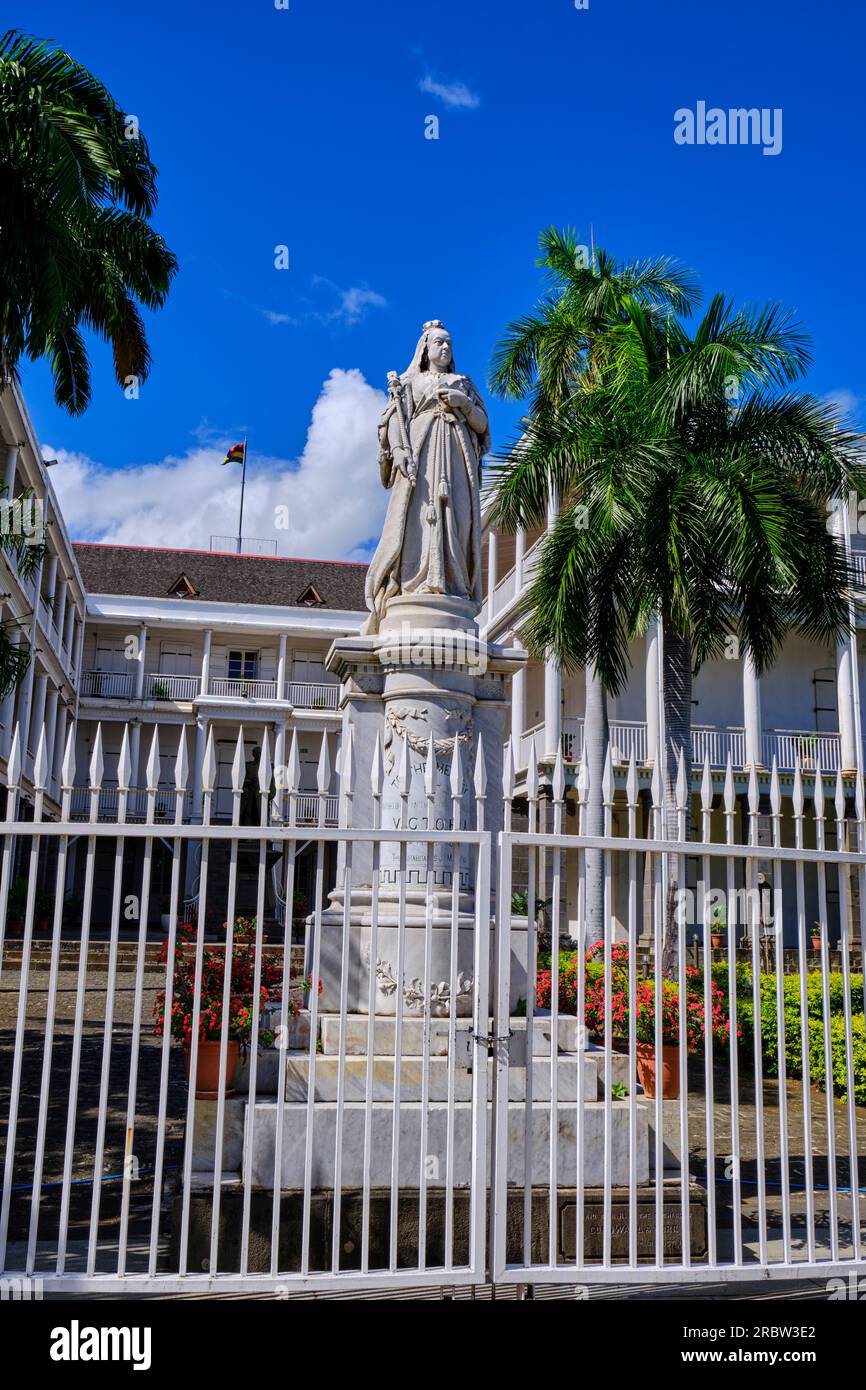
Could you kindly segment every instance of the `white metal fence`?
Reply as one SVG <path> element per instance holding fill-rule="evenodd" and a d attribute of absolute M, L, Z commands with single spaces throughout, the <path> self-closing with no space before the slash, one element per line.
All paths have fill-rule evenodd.
<path fill-rule="evenodd" d="M 0 1270 L 60 1290 L 262 1290 L 427 1284 L 693 1280 L 834 1275 L 863 1267 L 860 1152 L 866 1140 L 866 1064 L 862 988 L 866 837 L 862 785 L 852 806 L 837 774 L 831 802 L 819 767 L 784 790 L 774 767 L 765 805 L 755 776 L 714 782 L 707 754 L 698 791 L 699 838 L 691 837 L 684 770 L 676 791 L 677 839 L 666 839 L 658 778 L 644 807 L 633 749 L 627 770 L 609 756 L 603 784 L 604 835 L 585 835 L 588 773 L 567 789 L 562 755 L 544 786 L 531 759 L 522 801 L 513 803 L 514 767 L 506 750 L 501 833 L 493 834 L 480 748 L 469 765 L 458 741 L 446 772 L 438 749 L 415 767 L 405 740 L 387 769 L 378 743 L 369 769 L 356 768 L 351 739 L 343 757 L 337 826 L 326 743 L 322 747 L 314 814 L 301 793 L 297 744 L 281 779 L 285 817 L 275 821 L 268 733 L 263 735 L 258 824 L 245 824 L 243 729 L 232 768 L 231 824 L 212 823 L 217 767 L 212 737 L 202 765 L 203 823 L 189 820 L 187 751 L 181 736 L 170 825 L 162 822 L 158 732 L 148 753 L 143 819 L 131 820 L 129 734 L 125 732 L 109 822 L 98 815 L 104 794 L 101 733 L 93 741 L 86 820 L 72 818 L 75 772 L 71 740 L 64 759 L 61 818 L 45 820 L 45 734 L 36 756 L 33 820 L 22 816 L 18 735 L 10 757 L 0 876 L 0 1111 L 3 1147 Z M 446 829 L 427 830 L 440 816 L 443 788 L 452 814 Z M 195 917 L 184 924 L 182 902 L 195 881 Z M 491 928 L 491 861 L 496 861 L 496 931 Z M 357 825 L 357 804 L 370 805 L 369 823 Z"/>

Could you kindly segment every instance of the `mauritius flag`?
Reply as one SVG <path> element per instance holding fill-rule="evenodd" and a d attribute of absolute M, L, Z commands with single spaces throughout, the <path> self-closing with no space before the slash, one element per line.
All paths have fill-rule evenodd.
<path fill-rule="evenodd" d="M 223 461 L 223 466 L 233 462 L 238 462 L 243 463 L 245 460 L 245 454 L 246 442 L 233 445 L 228 451 Z"/>

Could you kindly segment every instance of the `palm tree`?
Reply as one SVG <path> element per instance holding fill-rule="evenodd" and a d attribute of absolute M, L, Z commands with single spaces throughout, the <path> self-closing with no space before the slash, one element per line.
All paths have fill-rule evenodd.
<path fill-rule="evenodd" d="M 532 438 L 532 423 L 548 422 L 555 431 L 557 418 L 575 396 L 597 390 L 606 378 L 605 336 L 612 327 L 626 325 L 637 310 L 650 317 L 691 312 L 697 296 L 693 273 L 667 258 L 620 265 L 603 248 L 590 254 L 572 229 L 548 228 L 539 236 L 540 266 L 547 272 L 548 290 L 532 312 L 509 325 L 494 354 L 490 376 L 491 389 L 502 397 L 528 401 L 527 431 Z M 523 446 L 520 441 L 494 464 L 491 522 L 510 532 L 521 526 L 546 525 L 552 478 L 542 469 L 515 468 Z M 605 684 L 596 677 L 595 663 L 589 658 L 585 664 L 584 748 L 590 784 L 585 826 L 587 835 L 603 835 L 604 817 L 601 785 L 609 733 Z M 590 940 L 603 933 L 604 866 L 602 852 L 586 851 L 586 908 Z"/>
<path fill-rule="evenodd" d="M 112 346 L 116 379 L 121 385 L 146 379 L 151 359 L 139 305 L 152 310 L 163 304 L 177 267 L 175 257 L 148 222 L 156 203 L 156 171 L 143 136 L 100 81 L 63 51 L 9 30 L 0 41 L 0 343 L 4 374 L 13 376 L 21 358 L 48 358 L 58 403 L 75 415 L 84 411 L 90 399 L 90 371 L 83 330 L 91 330 Z"/>
<path fill-rule="evenodd" d="M 658 614 L 664 636 L 663 693 L 666 745 L 661 753 L 667 838 L 678 839 L 676 782 L 681 751 L 690 795 L 691 695 L 692 675 L 734 637 L 760 674 L 773 663 L 787 634 L 795 630 L 818 641 L 831 641 L 848 628 L 849 571 L 844 554 L 827 527 L 827 502 L 863 485 L 863 440 L 844 429 L 832 408 L 790 388 L 811 360 L 804 332 L 779 307 L 735 310 L 717 295 L 691 337 L 682 324 L 634 306 L 628 322 L 612 326 L 600 345 L 602 383 L 595 392 L 575 394 L 555 418 L 536 418 L 523 437 L 514 469 L 501 473 L 499 489 L 519 497 L 542 476 L 553 481 L 565 503 L 544 545 L 527 604 L 527 641 L 533 650 L 553 650 L 567 670 L 593 661 L 608 691 L 619 691 L 628 673 L 628 643 Z M 678 867 L 670 856 L 664 969 L 671 974 Z M 586 525 L 574 525 L 577 507 Z"/>

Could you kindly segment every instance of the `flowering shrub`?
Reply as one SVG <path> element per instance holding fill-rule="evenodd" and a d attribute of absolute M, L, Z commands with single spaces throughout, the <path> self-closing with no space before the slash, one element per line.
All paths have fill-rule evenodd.
<path fill-rule="evenodd" d="M 591 1037 L 604 1038 L 607 995 L 604 966 L 604 942 L 598 941 L 585 953 L 584 1022 Z M 619 942 L 611 946 L 610 1014 L 613 1037 L 628 1037 L 630 1031 L 628 1000 L 628 943 Z M 690 965 L 685 972 L 686 1036 L 689 1049 L 694 1051 L 704 1045 L 705 1034 L 705 1015 L 702 970 Z M 635 1036 L 638 1042 L 655 1042 L 655 980 L 642 979 L 636 982 Z M 559 959 L 559 1012 L 565 1015 L 578 1013 L 578 953 L 561 951 Z M 678 1043 L 680 1026 L 679 984 L 665 979 L 662 983 L 662 1042 Z M 710 1027 L 716 1045 L 727 1044 L 731 1029 L 725 993 L 714 977 L 711 982 Z M 546 960 L 540 965 L 536 980 L 536 1007 L 550 1009 L 553 989 L 551 965 Z"/>
<path fill-rule="evenodd" d="M 255 951 L 257 928 L 256 919 L 235 919 L 231 954 L 222 946 L 203 950 L 198 1037 L 200 1041 L 213 1041 L 221 1038 L 223 1023 L 223 999 L 227 955 L 230 962 L 230 990 L 227 1026 L 229 1039 L 245 1044 L 250 1042 L 254 1016 Z M 175 1040 L 191 1041 L 195 1000 L 195 930 L 188 922 L 179 927 L 175 948 L 170 1033 Z M 261 960 L 258 1016 L 261 1020 L 265 1004 L 282 1001 L 283 954 L 263 954 Z M 312 987 L 312 979 L 291 981 L 291 996 L 287 1003 L 287 1014 L 296 1015 L 301 1007 L 299 996 Z M 165 1026 L 165 990 L 156 996 L 153 1013 L 155 1019 L 154 1034 L 162 1037 Z M 258 1039 L 266 1046 L 274 1042 L 274 1032 L 262 1029 Z M 161 950 L 161 962 L 168 961 L 168 942 Z"/>

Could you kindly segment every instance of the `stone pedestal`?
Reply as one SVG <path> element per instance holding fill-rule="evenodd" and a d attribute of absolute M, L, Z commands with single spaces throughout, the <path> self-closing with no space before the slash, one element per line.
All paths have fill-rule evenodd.
<path fill-rule="evenodd" d="M 451 775 L 455 746 L 460 754 L 459 829 L 479 828 L 474 778 L 479 739 L 483 748 L 488 796 L 483 803 L 483 825 L 493 844 L 501 823 L 502 756 L 509 677 L 527 660 L 524 652 L 479 641 L 473 603 L 446 595 L 399 595 L 392 599 L 377 634 L 335 640 L 327 664 L 343 681 L 343 747 L 351 730 L 355 772 L 350 824 L 372 830 L 375 812 L 370 776 L 378 736 L 382 750 L 381 828 L 400 829 L 404 821 L 399 770 L 405 744 L 410 770 L 405 826 L 419 831 L 455 829 Z M 434 1016 L 450 1013 L 453 875 L 459 874 L 456 1009 L 461 1016 L 472 1013 L 476 911 L 475 850 L 463 845 L 455 858 L 452 844 L 379 843 L 377 938 L 372 959 L 373 838 L 352 847 L 350 921 L 348 938 L 349 1012 L 369 1011 L 371 968 L 375 973 L 374 1012 L 393 1016 L 402 989 L 404 1016 L 423 1015 L 427 991 Z M 323 916 L 320 963 L 322 1012 L 339 1011 L 344 935 L 345 846 L 340 846 L 336 889 Z M 436 767 L 432 797 L 428 797 L 424 776 L 432 734 Z M 431 921 L 430 985 L 424 984 L 427 918 Z M 402 930 L 404 955 L 402 979 L 397 960 Z M 493 902 L 478 905 L 485 914 L 493 912 Z M 340 807 L 350 819 L 343 788 Z"/>

